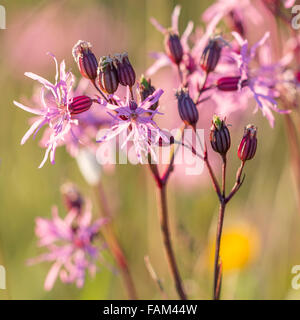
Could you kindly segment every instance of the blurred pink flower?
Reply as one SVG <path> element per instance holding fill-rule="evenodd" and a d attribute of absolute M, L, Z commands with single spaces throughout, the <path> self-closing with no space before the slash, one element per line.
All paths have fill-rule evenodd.
<path fill-rule="evenodd" d="M 256 25 L 260 24 L 263 20 L 261 13 L 254 4 L 255 1 L 251 0 L 219 0 L 214 2 L 211 6 L 206 9 L 202 16 L 204 21 L 207 22 L 211 21 L 216 15 L 222 15 L 221 19 L 222 18 L 229 14 L 233 13 L 238 16 L 240 20 L 246 23 L 248 19 L 249 20 Z"/>
<path fill-rule="evenodd" d="M 35 232 L 39 240 L 38 246 L 47 248 L 48 252 L 41 255 L 28 261 L 29 265 L 46 261 L 53 262 L 45 281 L 44 287 L 47 291 L 51 290 L 58 276 L 59 276 L 62 282 L 67 283 L 76 283 L 77 287 L 83 287 L 87 270 L 92 276 L 97 272 L 96 262 L 99 257 L 99 249 L 92 244 L 105 220 L 98 220 L 93 223 L 91 221 L 92 215 L 89 207 L 82 213 L 78 214 L 78 210 L 71 210 L 64 219 L 59 217 L 57 207 L 52 208 L 52 219 L 37 218 Z"/>
<path fill-rule="evenodd" d="M 264 67 L 264 66 L 259 67 L 256 71 L 250 65 L 256 54 L 256 50 L 265 43 L 265 42 L 269 37 L 269 33 L 267 32 L 262 39 L 249 48 L 248 41 L 241 38 L 239 34 L 233 31 L 233 35 L 238 43 L 241 47 L 240 53 L 238 54 L 234 52 L 232 53 L 237 63 L 240 74 L 240 85 L 245 79 L 248 85 L 244 88 L 239 89 L 242 90 L 247 90 L 249 88 L 257 104 L 257 110 L 259 107 L 266 118 L 267 118 L 272 128 L 274 125 L 274 117 L 271 111 L 274 111 L 280 113 L 288 113 L 290 111 L 278 109 L 276 99 L 279 94 L 275 88 L 276 82 L 270 85 L 270 81 L 274 81 L 275 78 L 269 76 L 272 71 L 276 76 L 276 65 L 268 66 L 269 74 L 265 73 L 265 68 L 262 73 L 260 69 Z"/>

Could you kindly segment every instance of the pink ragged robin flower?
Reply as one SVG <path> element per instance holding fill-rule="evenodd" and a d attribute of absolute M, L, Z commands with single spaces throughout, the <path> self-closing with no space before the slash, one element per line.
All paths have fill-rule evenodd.
<path fill-rule="evenodd" d="M 57 278 L 59 277 L 63 283 L 75 283 L 79 288 L 83 286 L 87 271 L 93 276 L 97 270 L 96 262 L 100 257 L 100 252 L 101 248 L 95 246 L 94 242 L 105 220 L 101 219 L 94 222 L 91 221 L 92 216 L 90 208 L 86 208 L 85 211 L 79 214 L 77 210 L 71 210 L 64 219 L 59 217 L 57 207 L 52 208 L 52 219 L 37 218 L 35 232 L 38 239 L 38 246 L 46 248 L 48 252 L 41 255 L 28 261 L 29 265 L 42 262 L 53 262 L 45 280 L 44 287 L 47 291 L 52 289 Z"/>
<path fill-rule="evenodd" d="M 47 141 L 44 141 L 46 149 L 44 158 L 39 167 L 41 168 L 45 163 L 50 153 L 50 160 L 53 165 L 55 161 L 55 153 L 57 146 L 61 144 L 64 140 L 64 137 L 71 132 L 73 127 L 78 125 L 78 120 L 72 117 L 89 109 L 92 104 L 92 100 L 88 96 L 73 97 L 72 91 L 72 87 L 74 83 L 74 77 L 72 73 L 65 71 L 65 63 L 63 60 L 58 69 L 58 64 L 54 55 L 50 54 L 54 59 L 56 67 L 56 72 L 55 83 L 53 84 L 42 77 L 30 72 L 26 72 L 25 75 L 30 78 L 39 82 L 42 86 L 40 97 L 40 108 L 32 108 L 15 101 L 14 104 L 18 107 L 26 111 L 36 115 L 30 128 L 23 137 L 20 144 L 24 144 L 30 136 L 36 137 L 35 136 L 44 125 L 48 125 L 49 129 L 49 133 L 47 136 Z"/>
<path fill-rule="evenodd" d="M 275 74 L 270 80 L 270 73 L 272 73 L 272 66 L 268 66 L 268 74 L 266 77 L 266 70 L 265 66 L 259 66 L 256 70 L 250 65 L 255 56 L 258 48 L 264 44 L 269 37 L 269 32 L 265 33 L 262 39 L 249 48 L 248 41 L 241 38 L 239 34 L 233 31 L 233 35 L 241 48 L 239 54 L 232 52 L 232 56 L 236 61 L 240 76 L 239 87 L 242 88 L 246 80 L 247 86 L 244 88 L 249 88 L 251 93 L 255 100 L 257 105 L 256 110 L 260 109 L 269 122 L 272 128 L 274 125 L 274 117 L 271 111 L 274 111 L 280 113 L 290 113 L 286 110 L 282 110 L 277 107 L 277 103 L 275 99 L 279 94 L 275 88 L 276 83 L 272 83 L 276 80 Z M 274 64 L 273 68 L 275 73 L 278 66 Z"/>
<path fill-rule="evenodd" d="M 111 127 L 104 136 L 102 136 L 97 142 L 104 142 L 112 139 L 119 135 L 123 134 L 125 135 L 125 139 L 121 146 L 121 149 L 125 147 L 129 141 L 132 141 L 134 145 L 137 157 L 140 163 L 143 163 L 143 159 L 142 155 L 146 156 L 150 153 L 156 160 L 156 156 L 154 148 L 161 144 L 162 140 L 168 142 L 168 139 L 153 119 L 154 115 L 159 114 L 158 109 L 152 110 L 151 108 L 159 99 L 163 93 L 163 90 L 159 89 L 155 90 L 153 94 L 149 95 L 146 99 L 138 104 L 133 100 L 131 98 L 129 87 L 127 87 L 127 94 L 126 101 L 122 101 L 117 95 L 112 96 L 113 100 L 118 104 L 116 106 L 105 101 L 98 101 L 107 109 L 112 111 L 107 113 L 114 119 Z"/>

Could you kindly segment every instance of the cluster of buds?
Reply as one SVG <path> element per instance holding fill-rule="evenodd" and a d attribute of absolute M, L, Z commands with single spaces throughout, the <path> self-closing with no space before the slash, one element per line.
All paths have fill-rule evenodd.
<path fill-rule="evenodd" d="M 242 82 L 240 77 L 223 77 L 219 79 L 218 80 L 216 86 L 218 90 L 223 91 L 236 91 L 248 85 L 248 80 L 242 80 Z"/>
<path fill-rule="evenodd" d="M 175 64 L 179 65 L 182 60 L 183 56 L 183 48 L 179 37 L 178 34 L 171 31 L 170 31 L 166 33 L 165 40 L 165 49 L 168 56 Z"/>
<path fill-rule="evenodd" d="M 80 96 L 74 97 L 69 105 L 69 110 L 72 116 L 73 115 L 74 115 L 82 113 L 89 110 L 93 103 L 93 101 L 90 97 L 84 95 Z"/>
<path fill-rule="evenodd" d="M 221 120 L 216 114 L 213 118 L 212 125 L 210 131 L 210 139 L 211 145 L 214 151 L 222 155 L 223 156 L 225 156 L 231 145 L 231 140 L 230 133 L 226 124 L 225 123 L 225 119 Z"/>
<path fill-rule="evenodd" d="M 199 117 L 199 114 L 196 106 L 189 94 L 188 89 L 184 88 L 180 88 L 182 89 L 177 90 L 176 95 L 178 103 L 178 108 L 179 114 L 183 122 L 188 125 L 195 126 L 198 121 Z"/>
<path fill-rule="evenodd" d="M 141 99 L 141 101 L 144 101 L 148 96 L 152 95 L 155 91 L 156 90 L 154 86 L 151 85 L 151 79 L 147 79 L 142 75 L 140 80 L 139 87 L 139 92 Z M 158 100 L 157 102 L 150 107 L 150 109 L 154 111 L 155 110 L 157 109 L 159 102 Z"/>
<path fill-rule="evenodd" d="M 82 76 L 94 82 L 97 80 L 100 87 L 105 93 L 112 94 L 117 90 L 119 83 L 124 86 L 132 87 L 135 83 L 136 77 L 135 72 L 129 60 L 127 53 L 115 54 L 112 58 L 109 56 L 102 56 L 98 65 L 97 59 L 91 49 L 92 47 L 90 43 L 85 41 L 79 40 L 73 48 L 72 53 L 76 63 Z"/>
<path fill-rule="evenodd" d="M 212 125 L 210 131 L 210 142 L 213 150 L 219 154 L 224 157 L 228 151 L 231 145 L 231 140 L 230 133 L 224 119 L 222 121 L 216 114 L 213 118 Z M 247 160 L 251 160 L 254 156 L 256 152 L 257 144 L 257 137 L 256 139 L 257 128 L 253 125 L 248 125 L 245 129 L 243 137 L 238 148 L 238 156 L 243 163 Z"/>
<path fill-rule="evenodd" d="M 113 62 L 113 59 L 109 56 L 104 56 L 100 58 L 100 60 L 98 70 L 98 76 L 97 80 L 100 87 L 103 91 L 109 94 L 112 94 L 117 90 L 119 83 L 117 70 Z"/>
<path fill-rule="evenodd" d="M 202 54 L 200 61 L 200 64 L 202 68 L 207 74 L 214 71 L 220 59 L 223 46 L 228 44 L 227 43 L 221 36 L 217 36 L 211 39 L 210 39 Z"/>
<path fill-rule="evenodd" d="M 91 49 L 92 47 L 90 43 L 85 41 L 79 40 L 75 45 L 73 48 L 72 53 L 76 63 L 77 63 L 80 72 L 82 76 L 92 81 L 95 81 L 97 74 L 98 63 L 96 58 Z"/>
<path fill-rule="evenodd" d="M 253 158 L 256 152 L 257 146 L 257 136 L 256 138 L 257 132 L 257 128 L 253 125 L 247 125 L 244 131 L 244 134 L 238 149 L 238 156 L 240 160 L 244 162 Z"/>

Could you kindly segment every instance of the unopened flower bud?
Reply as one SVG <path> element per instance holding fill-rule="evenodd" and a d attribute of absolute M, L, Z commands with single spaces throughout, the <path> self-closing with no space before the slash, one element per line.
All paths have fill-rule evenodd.
<path fill-rule="evenodd" d="M 140 82 L 139 91 L 142 102 L 143 101 L 149 96 L 153 94 L 155 91 L 155 87 L 151 85 L 151 81 L 149 78 L 148 80 L 142 75 Z M 149 109 L 152 110 L 156 110 L 158 106 L 159 102 L 158 100 L 156 103 L 152 105 Z"/>
<path fill-rule="evenodd" d="M 218 63 L 221 56 L 222 47 L 223 47 L 222 41 L 218 38 L 216 38 L 209 40 L 209 42 L 203 52 L 200 60 L 200 64 L 203 70 L 207 73 L 214 71 Z"/>
<path fill-rule="evenodd" d="M 130 110 L 135 111 L 136 110 L 138 106 L 136 102 L 133 100 L 132 99 L 129 103 L 129 106 Z"/>
<path fill-rule="evenodd" d="M 170 32 L 169 31 L 166 35 L 165 40 L 165 48 L 166 52 L 169 57 L 174 63 L 178 65 L 182 61 L 183 55 L 183 50 L 181 42 L 179 37 L 176 33 Z"/>
<path fill-rule="evenodd" d="M 136 76 L 135 72 L 129 60 L 127 52 L 122 54 L 116 54 L 114 59 L 115 61 L 118 77 L 119 83 L 124 86 L 127 86 L 131 87 L 135 84 Z"/>
<path fill-rule="evenodd" d="M 74 97 L 69 105 L 69 110 L 72 115 L 74 115 L 82 113 L 88 110 L 89 110 L 92 105 L 93 101 L 90 97 L 84 95 L 80 96 Z"/>
<path fill-rule="evenodd" d="M 249 160 L 253 158 L 256 152 L 257 146 L 257 140 L 256 136 L 257 132 L 257 128 L 253 125 L 249 125 L 245 128 L 244 133 L 244 135 L 238 149 L 238 157 L 243 161 Z"/>
<path fill-rule="evenodd" d="M 97 76 L 97 72 L 98 64 L 97 60 L 95 56 L 91 50 L 92 47 L 90 43 L 85 41 L 79 40 L 75 45 L 73 48 L 72 53 L 74 58 L 83 77 L 87 78 L 91 80 L 95 80 Z"/>
<path fill-rule="evenodd" d="M 80 211 L 84 203 L 84 201 L 77 187 L 73 183 L 69 183 L 69 182 L 62 185 L 60 190 L 62 195 L 65 206 L 67 210 L 76 209 Z"/>
<path fill-rule="evenodd" d="M 225 123 L 225 120 L 221 120 L 216 114 L 213 118 L 212 125 L 210 131 L 210 139 L 211 145 L 214 151 L 221 154 L 221 155 L 225 155 L 229 149 L 231 145 L 231 142 L 230 133 Z"/>
<path fill-rule="evenodd" d="M 194 102 L 190 96 L 187 89 L 180 89 L 176 92 L 176 96 L 178 101 L 178 108 L 179 114 L 183 122 L 189 125 L 193 126 L 198 122 L 199 116 L 198 111 Z"/>
<path fill-rule="evenodd" d="M 242 78 L 238 77 L 223 77 L 217 80 L 217 88 L 222 91 L 237 91 L 239 88 L 240 87 L 242 88 L 248 85 L 248 80 L 243 80 L 241 83 L 240 80 Z"/>
<path fill-rule="evenodd" d="M 119 83 L 117 71 L 113 63 L 113 59 L 112 59 L 108 56 L 104 56 L 100 58 L 100 60 L 98 70 L 98 82 L 101 89 L 105 92 L 109 94 L 112 94 L 117 90 Z"/>

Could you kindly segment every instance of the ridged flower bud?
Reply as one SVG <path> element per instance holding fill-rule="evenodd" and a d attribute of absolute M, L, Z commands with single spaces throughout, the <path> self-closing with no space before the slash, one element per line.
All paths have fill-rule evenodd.
<path fill-rule="evenodd" d="M 221 120 L 216 114 L 213 118 L 212 125 L 210 131 L 210 139 L 211 145 L 214 151 L 222 155 L 226 155 L 226 154 L 229 149 L 231 145 L 231 139 L 229 130 L 225 123 L 225 119 Z"/>
<path fill-rule="evenodd" d="M 98 62 L 95 56 L 91 50 L 92 47 L 90 43 L 85 41 L 79 40 L 75 45 L 72 50 L 72 53 L 76 63 L 77 63 L 80 72 L 82 76 L 93 81 L 96 79 L 97 75 Z"/>
<path fill-rule="evenodd" d="M 151 79 L 148 79 L 148 80 L 142 75 L 141 79 L 140 80 L 139 91 L 141 99 L 143 102 L 148 96 L 152 95 L 155 91 L 156 90 L 154 86 L 151 85 Z M 157 109 L 159 102 L 158 100 L 157 102 L 150 107 L 150 110 L 154 110 L 153 111 Z"/>
<path fill-rule="evenodd" d="M 83 197 L 81 195 L 77 187 L 72 183 L 66 182 L 68 183 L 63 184 L 60 189 L 63 199 L 64 204 L 67 210 L 78 209 L 76 210 L 80 211 L 84 203 Z"/>
<path fill-rule="evenodd" d="M 257 136 L 256 138 L 257 132 L 257 128 L 253 125 L 249 125 L 245 128 L 244 133 L 244 135 L 239 146 L 238 151 L 238 157 L 243 161 L 249 160 L 253 158 L 256 152 L 257 146 Z"/>
<path fill-rule="evenodd" d="M 129 103 L 129 107 L 131 111 L 135 111 L 138 107 L 137 103 L 133 100 L 130 100 Z"/>
<path fill-rule="evenodd" d="M 178 101 L 178 108 L 179 114 L 183 122 L 189 125 L 194 126 L 195 126 L 198 121 L 199 117 L 198 111 L 196 106 L 194 102 L 190 96 L 187 89 L 180 89 L 176 92 L 176 96 Z"/>
<path fill-rule="evenodd" d="M 167 33 L 165 37 L 165 48 L 166 52 L 169 57 L 174 63 L 178 65 L 182 61 L 183 55 L 183 48 L 179 37 L 178 34 L 174 33 L 170 31 L 170 32 Z"/>
<path fill-rule="evenodd" d="M 88 110 L 89 110 L 92 105 L 93 101 L 90 97 L 84 95 L 80 96 L 74 97 L 69 105 L 69 110 L 72 115 L 74 115 L 82 113 Z"/>
<path fill-rule="evenodd" d="M 217 89 L 223 91 L 236 91 L 239 89 L 239 85 L 242 88 L 248 85 L 248 81 L 247 80 L 243 80 L 240 84 L 240 77 L 223 77 L 217 80 Z"/>
<path fill-rule="evenodd" d="M 104 56 L 99 59 L 100 60 L 98 68 L 98 76 L 97 80 L 100 87 L 103 91 L 109 94 L 112 94 L 117 90 L 119 83 L 117 71 L 113 63 L 113 59 L 108 56 Z"/>
<path fill-rule="evenodd" d="M 223 45 L 222 41 L 225 41 L 220 39 L 223 39 L 219 37 L 215 37 L 217 38 L 210 39 L 202 54 L 200 61 L 200 64 L 203 70 L 207 73 L 214 71 L 220 59 Z"/>
<path fill-rule="evenodd" d="M 135 84 L 136 76 L 135 72 L 129 60 L 127 52 L 122 54 L 117 54 L 114 56 L 115 66 L 116 66 L 119 83 L 124 86 L 128 86 L 131 87 Z"/>

